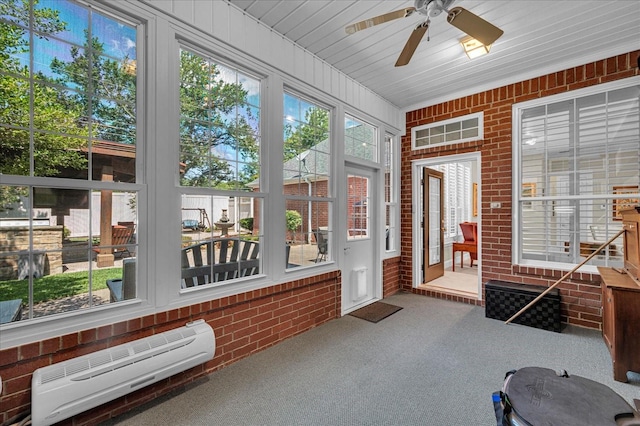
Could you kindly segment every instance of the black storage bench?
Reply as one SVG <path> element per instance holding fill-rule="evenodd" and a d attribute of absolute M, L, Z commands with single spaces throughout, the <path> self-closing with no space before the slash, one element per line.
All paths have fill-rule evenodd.
<path fill-rule="evenodd" d="M 491 280 L 485 283 L 485 317 L 506 321 L 546 290 L 546 287 L 528 285 L 496 280 Z M 512 321 L 514 323 L 556 332 L 561 332 L 560 297 L 558 289 L 553 289 L 526 311 Z"/>

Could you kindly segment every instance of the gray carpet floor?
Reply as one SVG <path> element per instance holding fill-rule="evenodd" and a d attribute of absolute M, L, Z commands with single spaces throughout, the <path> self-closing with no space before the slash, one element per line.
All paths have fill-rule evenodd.
<path fill-rule="evenodd" d="M 491 397 L 492 392 L 500 390 L 506 371 L 528 366 L 537 366 L 566 371 L 607 385 L 629 402 L 640 397 L 640 374 L 629 373 L 630 383 L 615 382 L 612 377 L 612 362 L 600 332 L 569 326 L 557 333 L 485 318 L 483 308 L 400 292 L 384 301 L 404 308 L 378 323 L 373 323 L 351 316 L 344 316 L 240 361 L 197 381 L 188 387 L 111 420 L 103 425 L 140 425 L 153 424 L 186 425 L 443 425 L 473 426 L 496 424 Z"/>

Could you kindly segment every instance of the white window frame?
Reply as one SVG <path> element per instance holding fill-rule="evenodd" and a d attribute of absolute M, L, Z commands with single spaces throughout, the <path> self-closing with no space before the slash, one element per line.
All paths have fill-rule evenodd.
<path fill-rule="evenodd" d="M 414 127 L 411 130 L 411 150 L 417 150 L 426 149 L 443 146 L 456 144 L 484 139 L 484 112 L 479 112 L 477 113 L 469 114 L 467 115 Z M 428 144 L 421 146 L 416 146 L 417 136 L 417 132 L 422 130 L 429 129 L 441 126 L 445 126 L 454 123 L 458 123 L 473 119 L 478 119 L 478 135 L 472 137 L 455 139 L 455 140 L 444 141 L 440 143 Z"/>
<path fill-rule="evenodd" d="M 385 196 L 383 201 L 384 207 L 384 215 L 385 219 L 384 223 L 389 222 L 389 229 L 387 230 L 385 224 L 385 236 L 388 232 L 389 243 L 387 248 L 386 237 L 384 242 L 385 246 L 384 253 L 389 254 L 397 252 L 399 243 L 399 205 L 398 201 L 399 185 L 399 147 L 398 138 L 388 133 L 385 133 L 383 154 L 382 158 L 383 164 L 383 175 L 387 174 L 387 169 L 389 170 L 390 180 L 388 188 L 389 190 L 389 200 L 387 201 L 386 197 L 387 185 L 383 176 L 383 186 L 385 189 Z M 389 148 L 386 149 L 388 143 Z M 387 218 L 387 211 L 389 215 Z"/>
<path fill-rule="evenodd" d="M 264 263 L 264 253 L 267 251 L 264 244 L 264 213 L 266 193 L 263 188 L 264 182 L 262 175 L 264 162 L 262 158 L 264 152 L 263 147 L 263 124 L 261 119 L 259 125 L 259 150 L 258 155 L 260 191 L 246 191 L 238 189 L 229 190 L 213 188 L 204 186 L 190 186 L 182 185 L 178 182 L 177 187 L 182 201 L 182 196 L 201 196 L 214 198 L 234 198 L 235 203 L 244 202 L 248 199 L 260 201 L 260 216 L 258 220 L 262 225 L 260 234 L 258 234 L 260 267 L 259 273 L 246 277 L 237 278 L 180 289 L 180 294 L 204 291 L 210 288 L 229 286 L 239 282 L 259 280 L 265 278 Z M 264 89 L 265 79 L 257 73 L 219 58 L 216 54 L 195 46 L 191 43 L 182 40 L 178 40 L 179 49 L 201 57 L 211 63 L 222 66 L 237 73 L 241 73 L 258 81 L 260 85 L 260 117 L 264 106 Z M 212 211 L 209 219 L 213 228 L 217 218 L 218 211 Z M 237 222 L 237 217 L 230 217 L 231 222 Z M 180 57 L 178 58 L 178 69 L 181 65 Z M 177 164 L 180 160 L 180 152 L 178 152 Z M 177 118 L 181 119 L 180 111 Z M 178 95 L 178 105 L 181 101 Z M 181 111 L 180 104 L 177 110 Z"/>
<path fill-rule="evenodd" d="M 70 1 L 85 9 L 92 14 L 97 14 L 129 25 L 136 30 L 136 66 L 137 70 L 136 91 L 136 136 L 135 183 L 92 180 L 91 159 L 92 152 L 89 148 L 88 175 L 87 180 L 41 176 L 33 176 L 33 166 L 29 175 L 20 176 L 14 175 L 1 175 L 3 185 L 25 187 L 29 189 L 29 201 L 31 205 L 33 198 L 34 188 L 53 188 L 63 190 L 73 190 L 88 191 L 90 200 L 93 200 L 95 193 L 102 191 L 110 191 L 114 193 L 128 193 L 135 194 L 137 214 L 137 239 L 135 251 L 136 263 L 147 259 L 146 249 L 143 236 L 145 227 L 145 207 L 147 196 L 147 187 L 144 183 L 145 179 L 144 169 L 145 141 L 144 130 L 145 126 L 144 115 L 139 112 L 144 99 L 146 95 L 142 77 L 146 66 L 145 57 L 146 47 L 144 42 L 148 30 L 142 19 L 137 19 L 130 14 L 116 12 L 106 5 L 98 7 L 90 7 L 83 3 Z M 77 318 L 88 315 L 95 315 L 98 311 L 113 308 L 116 304 L 109 306 L 92 306 L 88 308 L 64 312 L 64 315 Z M 124 303 L 133 303 L 147 297 L 147 288 L 142 284 L 145 271 L 138 269 L 136 276 L 136 298 Z M 99 235 L 99 229 L 92 225 L 96 220 L 92 201 L 89 201 L 90 207 L 87 217 L 89 221 L 87 225 L 89 237 Z M 51 322 L 52 316 L 48 316 L 25 319 L 10 326 L 23 328 L 42 321 Z M 37 80 L 32 74 L 27 81 L 37 85 Z M 32 305 L 32 300 L 24 301 L 28 306 Z M 33 160 L 34 150 L 31 146 L 31 159 Z M 34 231 L 30 219 L 30 232 Z M 30 110 L 28 115 L 33 115 L 34 111 Z M 89 259 L 91 265 L 94 270 L 93 261 Z M 96 141 L 92 136 L 90 141 Z M 33 210 L 33 204 L 28 208 Z M 34 132 L 31 128 L 27 131 Z"/>
<path fill-rule="evenodd" d="M 335 262 L 335 232 L 333 219 L 336 194 L 335 189 L 336 180 L 335 173 L 335 165 L 337 156 L 335 138 L 334 136 L 336 131 L 335 107 L 331 107 L 326 103 L 306 94 L 307 91 L 295 87 L 283 86 L 282 96 L 279 100 L 282 105 L 282 112 L 284 109 L 284 96 L 287 95 L 321 108 L 327 111 L 329 120 L 328 138 L 329 140 L 329 166 L 327 172 L 328 176 L 326 196 L 309 195 L 299 195 L 285 194 L 283 190 L 284 178 L 280 183 L 280 185 L 277 190 L 282 196 L 283 204 L 286 212 L 286 207 L 287 201 L 302 202 L 306 202 L 310 206 L 316 203 L 326 203 L 327 207 L 327 214 L 328 252 L 323 261 L 310 265 L 287 268 L 287 274 L 310 269 L 318 269 Z M 307 234 L 310 239 L 315 225 L 311 223 L 312 209 L 308 212 Z M 285 116 L 283 112 L 279 122 L 284 123 Z M 284 148 L 284 140 L 282 140 L 281 148 Z M 283 152 L 279 158 L 283 158 L 284 154 Z M 280 168 L 282 170 L 283 162 Z M 290 249 L 295 249 L 295 246 Z"/>
<path fill-rule="evenodd" d="M 521 167 L 521 153 L 519 148 L 523 142 L 520 140 L 521 128 L 520 116 L 523 110 L 535 107 L 548 105 L 568 100 L 573 100 L 587 96 L 640 85 L 640 77 L 629 78 L 563 93 L 512 105 L 512 158 L 513 169 L 512 188 L 522 188 Z M 531 198 L 524 199 L 521 191 L 512 190 L 512 237 L 514 250 L 512 252 L 512 263 L 521 265 L 562 270 L 570 270 L 578 264 L 540 260 L 522 259 L 523 244 L 521 232 L 521 222 L 520 203 L 530 202 Z M 611 201 L 617 197 L 613 195 L 572 195 L 562 198 L 574 200 L 588 200 L 599 199 Z M 597 267 L 593 265 L 584 265 L 578 270 L 589 273 L 597 273 Z M 544 201 L 553 201 L 554 196 L 538 196 L 535 200 Z"/>

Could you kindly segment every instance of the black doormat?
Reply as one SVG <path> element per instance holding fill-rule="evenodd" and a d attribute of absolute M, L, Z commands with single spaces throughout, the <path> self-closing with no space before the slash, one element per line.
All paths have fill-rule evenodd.
<path fill-rule="evenodd" d="M 348 314 L 371 322 L 376 323 L 402 309 L 402 307 L 397 306 L 388 304 L 383 302 L 378 301 L 373 303 L 362 308 L 356 310 Z"/>

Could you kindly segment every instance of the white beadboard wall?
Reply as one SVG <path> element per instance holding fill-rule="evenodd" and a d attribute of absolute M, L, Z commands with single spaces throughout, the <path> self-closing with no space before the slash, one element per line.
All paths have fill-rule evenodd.
<path fill-rule="evenodd" d="M 322 60 L 224 0 L 143 0 L 141 1 L 196 28 L 214 37 L 220 41 L 298 80 L 308 84 L 354 108 L 363 112 L 400 131 L 405 130 L 405 116 L 400 109 L 368 88 L 350 78 Z"/>

